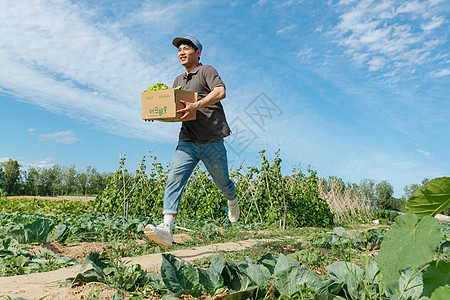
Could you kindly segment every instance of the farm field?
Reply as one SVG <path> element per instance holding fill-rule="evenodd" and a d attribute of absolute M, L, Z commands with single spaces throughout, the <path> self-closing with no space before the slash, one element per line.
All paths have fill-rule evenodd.
<path fill-rule="evenodd" d="M 118 258 L 130 265 L 138 264 L 147 271 L 161 273 L 162 252 L 166 250 L 147 240 L 143 235 L 143 227 L 149 222 L 154 221 L 149 218 L 130 218 L 126 221 L 121 217 L 110 217 L 86 213 L 87 205 L 85 201 L 78 201 L 55 198 L 10 198 L 3 200 L 3 209 L 10 212 L 1 212 L 0 232 L 3 248 L 3 261 L 1 266 L 0 295 L 13 298 L 38 299 L 42 297 L 49 299 L 66 299 L 79 297 L 83 294 L 87 296 L 100 287 L 99 299 L 110 299 L 118 290 L 101 283 L 92 283 L 81 285 L 58 285 L 58 282 L 63 281 L 80 273 L 81 265 L 92 251 L 113 259 Z M 225 259 L 244 261 L 246 256 L 256 261 L 266 254 L 278 254 L 303 256 L 303 266 L 312 268 L 317 275 L 326 275 L 326 269 L 332 261 L 352 257 L 356 261 L 362 259 L 358 251 L 347 246 L 327 249 L 329 233 L 323 228 L 300 228 L 283 232 L 279 230 L 243 224 L 225 229 L 212 221 L 180 220 L 176 224 L 184 228 L 189 228 L 192 232 L 181 229 L 175 229 L 174 240 L 175 244 L 170 253 L 195 265 L 206 267 L 210 262 L 212 256 L 219 255 Z M 384 226 L 377 226 L 372 229 L 373 249 L 379 247 L 380 236 Z M 360 226 L 362 232 L 367 232 L 367 228 Z"/>
<path fill-rule="evenodd" d="M 0 198 L 0 299 L 138 299 L 362 299 L 446 299 L 449 291 L 450 273 L 450 224 L 425 216 L 420 219 L 414 214 L 396 216 L 384 214 L 380 224 L 347 224 L 330 227 L 288 227 L 283 231 L 280 226 L 269 226 L 258 223 L 227 225 L 221 220 L 179 218 L 176 223 L 174 245 L 171 249 L 162 248 L 145 238 L 143 231 L 146 223 L 158 224 L 161 220 L 153 217 L 113 215 L 92 212 L 93 202 L 61 199 L 15 198 Z"/>

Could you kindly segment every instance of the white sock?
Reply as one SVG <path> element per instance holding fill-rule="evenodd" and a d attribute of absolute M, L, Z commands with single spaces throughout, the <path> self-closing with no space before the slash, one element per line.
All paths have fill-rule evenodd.
<path fill-rule="evenodd" d="M 233 199 L 235 200 L 228 200 L 228 205 L 229 207 L 233 207 L 237 205 L 237 198 Z"/>
<path fill-rule="evenodd" d="M 167 224 L 169 227 L 172 232 L 172 230 L 175 218 L 173 217 L 175 216 L 169 215 L 164 215 L 164 224 Z"/>

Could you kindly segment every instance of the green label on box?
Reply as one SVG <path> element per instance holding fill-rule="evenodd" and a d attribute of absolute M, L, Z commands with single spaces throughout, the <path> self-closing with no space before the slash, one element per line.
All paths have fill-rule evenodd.
<path fill-rule="evenodd" d="M 167 95 L 159 95 L 158 99 L 159 98 L 169 98 L 170 96 L 166 94 Z"/>
<path fill-rule="evenodd" d="M 152 116 L 160 116 L 167 113 L 167 107 L 165 106 L 163 107 L 157 107 L 150 109 L 149 110 L 149 114 Z"/>

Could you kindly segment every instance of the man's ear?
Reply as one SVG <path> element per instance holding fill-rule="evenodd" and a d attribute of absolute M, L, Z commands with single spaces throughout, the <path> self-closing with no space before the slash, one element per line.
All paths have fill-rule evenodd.
<path fill-rule="evenodd" d="M 201 54 L 201 50 L 197 50 L 197 54 L 196 52 L 198 58 L 200 58 Z"/>

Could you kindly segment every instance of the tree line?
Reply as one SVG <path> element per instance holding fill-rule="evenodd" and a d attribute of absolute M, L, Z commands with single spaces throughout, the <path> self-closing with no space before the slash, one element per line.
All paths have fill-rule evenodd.
<path fill-rule="evenodd" d="M 16 160 L 10 159 L 7 161 L 0 163 L 0 196 L 9 196 L 28 195 L 33 196 L 84 195 L 95 195 L 105 188 L 107 179 L 111 174 L 98 171 L 95 167 L 90 166 L 85 170 L 77 170 L 74 166 L 66 167 L 58 165 L 54 165 L 48 168 L 31 167 L 27 170 L 23 170 L 21 165 Z"/>
<path fill-rule="evenodd" d="M 106 189 L 108 178 L 114 176 L 114 172 L 107 173 L 98 171 L 95 167 L 90 166 L 85 170 L 77 170 L 73 165 L 69 167 L 57 165 L 47 168 L 32 167 L 25 171 L 16 160 L 10 159 L 7 161 L 0 163 L 0 196 L 16 196 L 20 195 L 41 196 L 53 196 L 88 195 L 95 196 Z M 379 209 L 393 210 L 403 212 L 405 211 L 407 201 L 417 189 L 425 189 L 429 179 L 425 178 L 421 182 L 408 185 L 403 188 L 403 194 L 401 198 L 393 197 L 394 189 L 390 183 L 385 180 L 378 182 L 371 179 L 362 179 L 359 184 L 345 182 L 339 178 L 331 176 L 327 179 L 323 179 L 325 186 L 332 180 L 339 183 L 340 187 L 344 190 L 350 190 L 355 192 L 363 198 L 372 201 L 373 206 Z M 443 213 L 449 216 L 450 212 L 450 206 Z"/>

